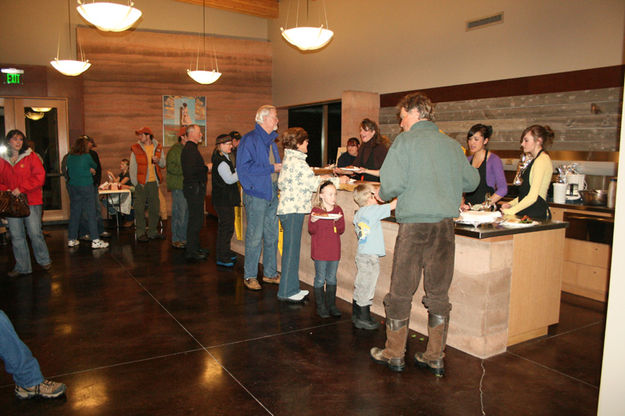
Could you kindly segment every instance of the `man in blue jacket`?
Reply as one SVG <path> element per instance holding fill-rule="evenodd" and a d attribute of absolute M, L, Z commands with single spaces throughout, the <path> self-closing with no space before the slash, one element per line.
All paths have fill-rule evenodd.
<path fill-rule="evenodd" d="M 261 290 L 257 277 L 261 250 L 263 254 L 264 283 L 279 284 L 280 280 L 277 270 L 277 250 L 279 231 L 277 212 L 278 200 L 277 178 L 281 168 L 280 158 L 275 140 L 277 136 L 278 120 L 276 108 L 270 105 L 263 105 L 258 109 L 255 119 L 256 123 L 255 128 L 243 137 L 237 151 L 236 168 L 240 183 L 244 191 L 243 200 L 245 208 L 247 224 L 245 243 L 244 285 L 251 290 Z"/>

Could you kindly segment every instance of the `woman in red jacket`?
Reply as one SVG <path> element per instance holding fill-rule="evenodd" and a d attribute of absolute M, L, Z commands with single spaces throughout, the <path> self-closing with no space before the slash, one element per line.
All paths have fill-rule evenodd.
<path fill-rule="evenodd" d="M 14 195 L 26 194 L 31 214 L 27 217 L 21 218 L 7 217 L 16 266 L 8 274 L 11 278 L 19 275 L 30 274 L 32 269 L 30 254 L 26 237 L 26 231 L 31 242 L 36 261 L 45 270 L 51 269 L 51 261 L 46 243 L 42 233 L 41 224 L 43 197 L 42 199 L 42 190 L 45 180 L 45 171 L 39 158 L 25 143 L 25 135 L 19 130 L 10 130 L 6 137 L 7 145 L 7 153 L 1 156 L 10 165 L 13 183 L 9 185 Z"/>

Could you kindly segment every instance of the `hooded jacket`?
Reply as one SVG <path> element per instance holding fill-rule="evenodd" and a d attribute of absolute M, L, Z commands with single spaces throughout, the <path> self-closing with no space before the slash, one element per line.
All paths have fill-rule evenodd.
<path fill-rule="evenodd" d="M 42 188 L 45 182 L 45 171 L 40 159 L 31 149 L 27 149 L 24 153 L 20 154 L 15 164 L 11 164 L 10 157 L 5 154 L 2 158 L 11 166 L 13 178 L 13 189 L 17 188 L 27 196 L 29 206 L 39 205 L 43 204 Z"/>
<path fill-rule="evenodd" d="M 280 163 L 280 158 L 275 140 L 277 136 L 276 132 L 267 133 L 259 124 L 255 124 L 255 129 L 248 133 L 242 138 L 237 151 L 236 168 L 241 186 L 246 193 L 252 196 L 270 201 L 272 198 L 272 185 L 271 174 L 275 172 L 275 168 L 269 161 L 269 151 L 272 151 L 275 159 L 275 163 Z"/>

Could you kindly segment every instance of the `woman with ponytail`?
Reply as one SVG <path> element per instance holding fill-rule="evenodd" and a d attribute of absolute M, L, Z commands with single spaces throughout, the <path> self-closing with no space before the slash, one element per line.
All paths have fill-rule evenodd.
<path fill-rule="evenodd" d="M 502 214 L 507 215 L 517 215 L 522 216 L 526 215 L 534 219 L 548 219 L 551 215 L 546 199 L 553 172 L 553 166 L 550 158 L 544 149 L 553 142 L 555 135 L 549 126 L 533 125 L 524 130 L 521 136 L 521 145 L 524 152 L 533 158 L 521 175 L 522 183 L 519 188 L 519 196 L 509 203 L 502 205 Z"/>

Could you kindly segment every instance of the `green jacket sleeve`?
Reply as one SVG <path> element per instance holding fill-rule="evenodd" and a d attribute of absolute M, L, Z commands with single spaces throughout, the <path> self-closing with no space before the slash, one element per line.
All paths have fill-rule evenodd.
<path fill-rule="evenodd" d="M 404 166 L 405 162 L 402 157 L 401 144 L 402 138 L 398 137 L 389 150 L 380 170 L 380 181 L 381 185 L 379 191 L 379 195 L 381 199 L 388 201 L 398 196 L 404 192 L 407 185 L 405 172 L 408 171 L 407 166 Z"/>

